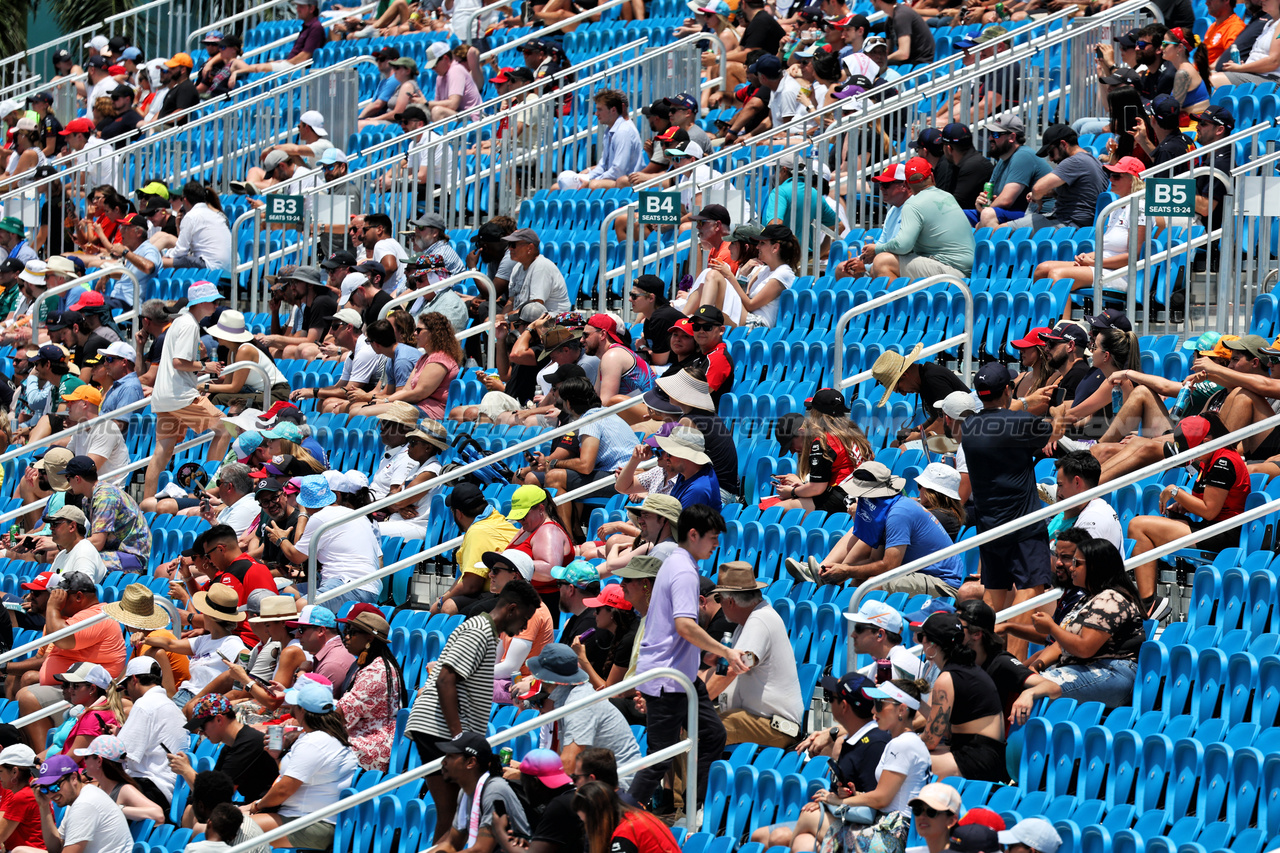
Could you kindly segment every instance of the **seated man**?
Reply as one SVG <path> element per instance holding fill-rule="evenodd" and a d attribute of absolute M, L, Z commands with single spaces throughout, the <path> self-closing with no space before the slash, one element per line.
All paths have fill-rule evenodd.
<path fill-rule="evenodd" d="M 128 448 L 117 421 L 105 420 L 88 430 L 82 430 L 72 435 L 68 442 L 68 449 L 75 455 L 88 457 L 102 472 L 113 473 L 129 465 L 130 459 Z M 67 419 L 70 424 L 84 423 L 97 417 L 104 398 L 100 390 L 85 383 L 61 398 L 67 403 Z"/>
<path fill-rule="evenodd" d="M 64 506 L 55 512 L 45 516 L 44 520 L 50 527 L 52 540 L 60 549 L 52 561 L 51 571 L 56 575 L 84 574 L 95 583 L 101 582 L 107 574 L 107 570 L 97 550 L 87 538 L 88 520 L 79 508 L 72 506 Z"/>
<path fill-rule="evenodd" d="M 953 543 L 935 516 L 917 502 L 901 495 L 906 480 L 893 476 L 884 464 L 872 461 L 859 466 L 844 487 L 847 493 L 858 500 L 854 526 L 821 563 L 819 578 L 821 583 L 841 583 L 847 580 L 864 581 L 947 548 Z M 959 557 L 953 556 L 885 584 L 882 589 L 941 597 L 954 597 L 966 573 Z"/>
<path fill-rule="evenodd" d="M 963 278 L 971 272 L 974 260 L 975 246 L 972 226 L 954 197 L 933 185 L 933 169 L 924 158 L 914 157 L 904 165 L 904 175 L 913 195 L 902 206 L 898 231 L 890 241 L 876 242 L 873 275 L 880 276 L 921 278 L 940 274 Z"/>
<path fill-rule="evenodd" d="M 569 170 L 561 172 L 553 189 L 612 188 L 619 186 L 619 180 L 640 170 L 643 159 L 643 143 L 634 122 L 627 117 L 628 103 L 626 95 L 616 90 L 606 89 L 596 93 L 593 98 L 599 133 L 604 137 L 600 140 L 601 158 L 597 165 L 580 174 Z"/>
<path fill-rule="evenodd" d="M 123 571 L 146 573 L 151 550 L 151 533 L 145 517 L 132 497 L 119 485 L 99 481 L 98 470 L 92 459 L 86 456 L 76 456 L 67 463 L 65 473 L 71 492 L 81 498 L 84 504 L 89 507 L 89 522 L 88 541 L 95 550 L 108 571 Z"/>
<path fill-rule="evenodd" d="M 756 580 L 750 563 L 734 561 L 720 565 L 715 592 L 720 595 L 721 611 L 736 626 L 730 647 L 754 655 L 756 661 L 747 672 L 737 676 L 731 671 L 724 675 L 712 674 L 707 680 L 707 692 L 713 701 L 723 693 L 720 709 L 729 744 L 748 742 L 790 749 L 799 738 L 804 710 L 793 649 L 782 619 L 764 598 L 761 589 L 766 585 Z"/>

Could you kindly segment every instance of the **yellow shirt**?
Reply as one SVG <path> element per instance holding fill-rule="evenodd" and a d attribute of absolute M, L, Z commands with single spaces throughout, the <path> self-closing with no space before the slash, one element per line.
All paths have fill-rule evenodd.
<path fill-rule="evenodd" d="M 489 551 L 502 552 L 517 535 L 518 529 L 494 509 L 490 515 L 473 523 L 464 535 L 463 542 L 458 548 L 456 557 L 460 574 L 471 573 L 480 575 L 485 578 L 484 590 L 489 591 L 488 570 L 480 561 L 483 554 Z"/>

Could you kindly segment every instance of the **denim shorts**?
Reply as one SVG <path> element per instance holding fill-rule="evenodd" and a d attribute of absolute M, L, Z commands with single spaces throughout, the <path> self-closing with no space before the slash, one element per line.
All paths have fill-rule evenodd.
<path fill-rule="evenodd" d="M 1131 700 L 1137 669 L 1137 660 L 1113 659 L 1100 659 L 1093 662 L 1049 667 L 1042 673 L 1044 677 L 1058 684 L 1064 697 L 1072 698 L 1079 702 L 1094 701 L 1102 702 L 1108 709 L 1127 705 Z"/>

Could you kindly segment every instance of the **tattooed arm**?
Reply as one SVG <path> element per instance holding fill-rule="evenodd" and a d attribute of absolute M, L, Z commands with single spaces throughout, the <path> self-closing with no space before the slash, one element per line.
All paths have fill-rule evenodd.
<path fill-rule="evenodd" d="M 1181 69 L 1176 72 L 1171 96 L 1181 104 L 1185 101 L 1186 96 L 1191 89 L 1191 75 L 1186 69 Z"/>
<path fill-rule="evenodd" d="M 921 736 L 927 748 L 933 751 L 944 745 L 950 735 L 951 723 L 954 701 L 954 689 L 951 675 L 944 672 L 935 680 L 931 694 L 928 714 L 925 728 Z"/>

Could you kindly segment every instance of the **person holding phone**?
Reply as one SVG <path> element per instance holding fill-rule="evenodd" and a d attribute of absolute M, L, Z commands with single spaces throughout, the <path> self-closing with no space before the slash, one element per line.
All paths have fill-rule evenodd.
<path fill-rule="evenodd" d="M 133 704 L 127 720 L 118 729 L 112 725 L 110 733 L 118 736 L 128 756 L 124 763 L 125 770 L 133 777 L 144 777 L 153 781 L 166 798 L 172 798 L 177 776 L 170 766 L 168 755 L 186 747 L 189 741 L 185 727 L 186 720 L 182 712 L 163 687 L 160 665 L 154 658 L 143 656 L 131 660 L 119 685 Z"/>
<path fill-rule="evenodd" d="M 522 804 L 507 780 L 503 778 L 500 766 L 487 739 L 482 734 L 463 732 L 451 740 L 440 743 L 438 748 L 444 753 L 443 774 L 462 790 L 449 832 L 428 853 L 492 853 L 498 845 L 494 827 L 496 818 L 505 818 L 505 833 L 526 837 L 530 836 L 530 826 Z"/>

